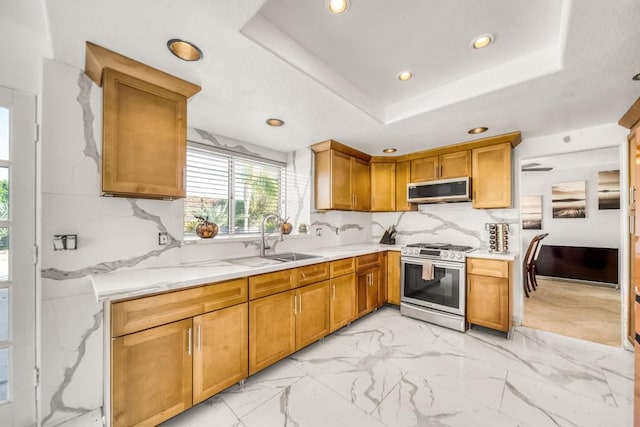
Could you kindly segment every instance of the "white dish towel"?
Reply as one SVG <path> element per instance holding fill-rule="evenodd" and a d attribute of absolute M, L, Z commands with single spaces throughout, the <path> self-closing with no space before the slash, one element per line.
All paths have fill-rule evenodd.
<path fill-rule="evenodd" d="M 434 268 L 433 263 L 429 260 L 423 260 L 422 267 L 422 280 L 426 281 L 430 281 L 434 279 Z"/>

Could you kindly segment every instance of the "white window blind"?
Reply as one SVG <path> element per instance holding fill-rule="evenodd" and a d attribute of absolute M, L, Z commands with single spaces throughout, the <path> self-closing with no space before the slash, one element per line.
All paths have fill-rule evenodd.
<path fill-rule="evenodd" d="M 272 213 L 282 215 L 284 203 L 285 168 L 278 164 L 217 151 L 204 146 L 189 144 L 187 151 L 187 196 L 185 200 L 185 208 L 184 225 L 186 234 L 194 233 L 198 221 L 195 215 L 203 216 L 218 225 L 220 234 L 258 233 L 263 216 Z M 277 226 L 275 222 L 267 223 L 267 229 L 271 231 Z"/>

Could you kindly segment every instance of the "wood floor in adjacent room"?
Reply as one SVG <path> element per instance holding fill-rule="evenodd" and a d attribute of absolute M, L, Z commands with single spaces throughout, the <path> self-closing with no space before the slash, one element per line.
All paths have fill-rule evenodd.
<path fill-rule="evenodd" d="M 530 298 L 525 298 L 524 307 L 524 320 L 523 325 L 532 328 L 599 343 L 620 347 L 621 337 L 620 291 L 613 288 L 588 285 L 583 283 L 538 278 L 538 290 L 530 293 Z"/>

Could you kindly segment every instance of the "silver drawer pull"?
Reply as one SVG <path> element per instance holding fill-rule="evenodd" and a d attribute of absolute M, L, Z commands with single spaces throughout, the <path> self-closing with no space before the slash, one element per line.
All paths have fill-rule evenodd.
<path fill-rule="evenodd" d="M 191 355 L 191 350 L 192 332 L 192 328 L 189 328 L 188 331 L 188 343 L 187 347 L 188 355 Z"/>

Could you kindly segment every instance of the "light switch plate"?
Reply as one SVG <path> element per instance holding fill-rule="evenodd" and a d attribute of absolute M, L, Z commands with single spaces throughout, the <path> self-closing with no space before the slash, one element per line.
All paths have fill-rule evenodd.
<path fill-rule="evenodd" d="M 168 243 L 168 233 L 166 232 L 159 232 L 158 235 L 158 244 L 161 245 L 167 245 Z"/>

